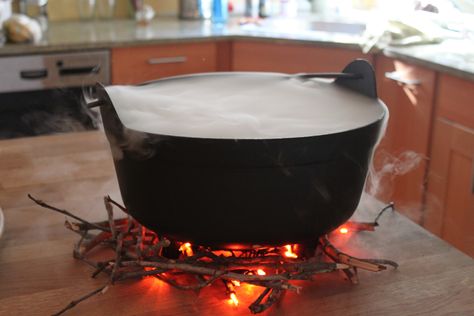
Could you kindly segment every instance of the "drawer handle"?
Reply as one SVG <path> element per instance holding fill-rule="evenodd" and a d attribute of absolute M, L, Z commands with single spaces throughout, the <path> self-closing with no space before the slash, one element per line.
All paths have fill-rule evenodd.
<path fill-rule="evenodd" d="M 178 63 L 182 63 L 187 61 L 187 57 L 183 56 L 177 56 L 175 57 L 168 57 L 156 58 L 152 58 L 148 59 L 148 64 L 152 65 L 163 64 Z"/>
<path fill-rule="evenodd" d="M 48 70 L 46 69 L 43 69 L 39 70 L 29 70 L 21 71 L 20 73 L 20 77 L 23 79 L 31 80 L 40 79 L 46 78 L 48 75 Z"/>
<path fill-rule="evenodd" d="M 403 78 L 403 74 L 400 72 L 394 71 L 392 72 L 385 72 L 385 78 L 392 80 L 402 85 L 408 85 L 413 86 L 422 84 L 421 83 L 421 81 L 417 79 L 409 79 Z"/>
<path fill-rule="evenodd" d="M 98 65 L 94 65 L 96 66 L 75 67 L 67 68 L 63 68 L 59 69 L 59 75 L 61 76 L 80 75 L 97 74 L 100 70 L 100 66 Z"/>

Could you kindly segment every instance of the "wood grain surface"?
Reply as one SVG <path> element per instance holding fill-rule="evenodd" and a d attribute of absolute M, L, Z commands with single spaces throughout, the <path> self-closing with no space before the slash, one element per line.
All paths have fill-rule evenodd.
<path fill-rule="evenodd" d="M 5 231 L 0 241 L 0 315 L 49 315 L 59 310 L 71 301 L 104 284 L 106 277 L 90 278 L 92 268 L 72 258 L 72 247 L 77 237 L 63 226 L 64 216 L 39 208 L 25 197 L 30 193 L 61 208 L 66 208 L 90 220 L 105 218 L 102 196 L 108 194 L 120 200 L 110 153 L 101 131 L 0 141 L 0 204 L 5 214 Z M 359 271 L 360 284 L 352 285 L 337 273 L 318 276 L 314 281 L 302 284 L 304 288 L 301 294 L 287 293 L 282 302 L 264 315 L 474 315 L 474 261 L 396 212 L 384 214 L 380 222 L 381 226 L 374 232 L 332 236 L 334 243 L 348 252 L 363 257 L 382 257 L 398 261 L 400 269 L 374 273 Z M 229 306 L 222 284 L 216 284 L 197 293 L 176 290 L 149 276 L 145 279 L 116 284 L 107 291 L 80 304 L 65 315 L 250 315 L 247 307 L 261 290 L 256 287 L 240 287 L 237 292 L 240 302 L 238 307 Z M 378 204 L 365 197 L 356 215 L 359 219 L 372 220 L 377 212 Z"/>

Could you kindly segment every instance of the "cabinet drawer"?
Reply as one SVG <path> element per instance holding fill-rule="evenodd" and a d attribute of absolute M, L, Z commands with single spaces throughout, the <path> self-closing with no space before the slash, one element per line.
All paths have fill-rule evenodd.
<path fill-rule="evenodd" d="M 161 45 L 150 46 L 114 48 L 112 51 L 112 84 L 133 84 L 170 76 L 192 73 L 216 71 L 216 43 L 187 43 L 183 44 Z"/>
<path fill-rule="evenodd" d="M 438 111 L 437 116 L 441 117 L 460 124 L 470 128 L 474 128 L 474 106 L 473 102 L 474 98 L 474 82 L 448 75 L 442 73 L 439 78 L 438 86 L 437 105 Z"/>
<path fill-rule="evenodd" d="M 337 72 L 342 70 L 348 63 L 357 58 L 363 58 L 372 63 L 372 56 L 364 54 L 357 50 L 337 48 L 319 47 L 299 44 L 277 43 L 271 43 L 248 41 L 237 41 L 233 43 L 232 69 L 236 71 L 274 71 L 287 73 L 308 72 Z"/>

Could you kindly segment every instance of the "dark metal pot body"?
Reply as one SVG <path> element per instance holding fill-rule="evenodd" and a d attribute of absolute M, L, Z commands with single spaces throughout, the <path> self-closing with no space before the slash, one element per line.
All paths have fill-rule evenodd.
<path fill-rule="evenodd" d="M 346 221 L 356 209 L 364 186 L 369 164 L 383 121 L 383 117 L 367 126 L 344 132 L 320 136 L 262 140 L 246 139 L 241 140 L 194 138 L 157 135 L 128 130 L 122 125 L 113 106 L 104 105 L 101 109 L 105 130 L 113 150 L 120 149 L 120 155 L 115 160 L 116 172 L 123 200 L 131 215 L 147 227 L 171 238 L 207 245 L 254 244 L 268 244 L 303 243 L 315 241 L 319 236 L 332 230 Z M 127 147 L 126 137 L 130 137 L 130 133 L 140 140 L 140 155 Z M 375 83 L 372 76 L 364 93 L 375 97 Z"/>

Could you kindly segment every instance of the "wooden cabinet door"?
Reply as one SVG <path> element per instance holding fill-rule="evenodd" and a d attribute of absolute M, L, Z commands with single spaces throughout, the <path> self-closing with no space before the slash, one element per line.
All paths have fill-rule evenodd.
<path fill-rule="evenodd" d="M 133 84 L 165 77 L 192 73 L 217 71 L 217 44 L 210 42 L 204 42 L 202 43 L 188 43 L 159 45 L 135 47 L 124 47 L 112 49 L 111 59 L 112 79 L 112 84 Z"/>
<path fill-rule="evenodd" d="M 424 226 L 459 249 L 474 257 L 474 130 L 441 118 L 436 120 L 434 131 L 432 153 L 428 177 L 428 187 L 427 202 L 424 219 Z"/>
<path fill-rule="evenodd" d="M 375 153 L 374 160 L 375 177 L 378 181 L 374 181 L 375 186 L 370 189 L 380 199 L 386 202 L 394 200 L 396 208 L 419 224 L 421 222 L 423 201 L 425 188 L 425 180 L 432 122 L 435 79 L 435 72 L 430 70 L 415 66 L 383 56 L 376 56 L 376 72 L 379 97 L 385 102 L 390 112 L 386 133 Z"/>
<path fill-rule="evenodd" d="M 437 107 L 437 117 L 443 118 L 467 127 L 474 130 L 474 82 L 445 74 L 440 74 L 438 82 L 437 97 L 436 101 Z"/>
<path fill-rule="evenodd" d="M 474 142 L 474 82 L 444 74 L 441 74 L 438 81 L 436 104 L 436 119 L 434 129 L 428 178 L 428 190 L 426 198 L 426 208 L 424 214 L 424 225 L 427 229 L 443 238 L 461 250 L 474 257 Z"/>
<path fill-rule="evenodd" d="M 319 47 L 310 45 L 268 42 L 246 41 L 234 41 L 232 55 L 232 69 L 236 71 L 264 71 L 290 73 L 307 72 L 337 72 L 342 70 L 348 63 L 357 58 L 363 58 L 372 63 L 372 56 L 364 54 L 358 50 L 354 50 L 343 48 Z"/>

